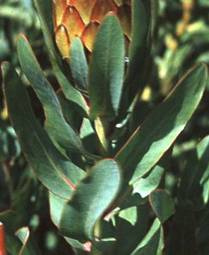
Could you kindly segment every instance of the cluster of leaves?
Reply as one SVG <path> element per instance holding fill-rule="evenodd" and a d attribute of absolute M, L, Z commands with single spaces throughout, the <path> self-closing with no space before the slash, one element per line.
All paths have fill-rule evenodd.
<path fill-rule="evenodd" d="M 31 230 L 36 248 L 32 254 L 38 254 L 37 249 L 39 248 L 45 254 L 57 254 L 58 251 L 64 254 L 66 247 L 65 243 L 63 244 L 62 239 L 56 234 L 52 224 L 49 219 L 49 215 L 47 203 L 47 195 L 35 178 L 23 155 L 14 130 L 10 123 L 2 88 L 2 74 L 0 73 L 0 167 L 0 221 L 4 222 L 6 230 L 8 252 L 12 254 L 22 254 L 23 251 L 22 242 L 28 238 L 28 226 Z M 16 49 L 16 42 L 20 33 L 26 33 L 30 39 L 37 55 L 45 69 L 50 74 L 50 68 L 46 54 L 44 43 L 40 27 L 40 22 L 34 8 L 32 0 L 0 0 L 0 62 L 9 61 L 20 72 Z M 32 98 L 33 105 L 38 113 L 40 108 L 38 102 L 33 93 L 29 87 L 29 92 Z M 28 81 L 24 79 L 24 84 L 28 87 Z M 15 82 L 15 77 L 12 75 L 11 79 Z M 41 119 L 40 113 L 36 115 Z"/>
<path fill-rule="evenodd" d="M 72 247 L 75 254 L 121 254 L 127 255 L 194 254 L 207 255 L 209 251 L 209 224 L 208 220 L 209 208 L 209 146 L 207 105 L 208 97 L 208 71 L 206 65 L 200 63 L 194 67 L 174 86 L 176 82 L 191 64 L 203 60 L 207 62 L 207 34 L 208 28 L 206 19 L 195 14 L 198 8 L 207 8 L 207 1 L 194 1 L 194 17 L 185 24 L 186 28 L 182 34 L 176 32 L 183 16 L 182 1 L 160 1 L 159 36 L 156 40 L 156 1 L 132 0 L 133 35 L 128 63 L 124 61 L 125 53 L 123 33 L 116 16 L 109 16 L 104 19 L 97 35 L 89 67 L 81 40 L 75 39 L 72 44 L 70 62 L 62 61 L 53 39 L 51 0 L 34 0 L 35 6 L 41 22 L 37 26 L 29 25 L 29 32 L 25 21 L 25 30 L 32 44 L 22 35 L 17 38 L 17 56 L 13 49 L 2 51 L 2 58 L 9 60 L 12 64 L 2 63 L 2 69 L 4 92 L 10 118 L 16 132 L 11 128 L 7 120 L 1 120 L 0 189 L 0 220 L 5 224 L 8 254 L 69 254 Z M 36 45 L 41 23 L 50 61 L 50 65 L 45 59 L 46 53 L 41 43 Z M 30 2 L 4 1 L 5 7 L 20 6 Z M 24 18 L 36 20 L 34 8 Z M 18 29 L 12 27 L 9 36 L 16 37 Z M 204 52 L 193 45 L 199 46 L 199 40 L 205 45 Z M 16 138 L 16 134 L 29 165 L 25 161 Z M 170 12 L 175 13 L 175 19 L 170 21 Z M 198 110 L 190 122 L 191 117 L 199 105 Z M 126 72 L 126 81 L 122 80 Z M 175 88 L 168 95 L 171 87 Z M 177 138 L 186 126 L 182 135 Z M 9 17 L 13 25 L 13 17 Z M 4 42 L 12 42 L 7 38 Z"/>

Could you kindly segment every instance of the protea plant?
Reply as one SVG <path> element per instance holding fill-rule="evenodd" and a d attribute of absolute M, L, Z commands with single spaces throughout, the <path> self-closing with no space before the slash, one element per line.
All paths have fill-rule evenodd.
<path fill-rule="evenodd" d="M 116 1 L 110 0 L 106 1 L 96 0 L 82 1 L 74 0 L 54 0 L 53 3 L 53 11 L 55 32 L 55 36 L 57 45 L 62 55 L 68 59 L 70 51 L 70 46 L 73 38 L 78 37 L 80 38 L 88 51 L 92 51 L 95 38 L 96 34 L 98 30 L 99 26 L 107 14 L 117 15 L 120 21 L 123 28 L 124 33 L 129 41 L 130 40 L 131 30 L 131 13 L 130 0 L 120 1 Z"/>
<path fill-rule="evenodd" d="M 151 112 L 142 119 L 138 113 L 142 105 L 141 93 L 151 80 L 152 46 L 157 9 L 156 0 L 108 1 L 86 1 L 52 1 L 35 0 L 52 65 L 54 77 L 60 87 L 56 92 L 45 76 L 25 36 L 20 36 L 17 42 L 18 57 L 22 71 L 27 78 L 42 105 L 45 116 L 44 128 L 38 121 L 31 106 L 29 96 L 21 78 L 8 64 L 3 64 L 4 90 L 9 114 L 26 158 L 33 169 L 37 177 L 49 192 L 49 198 L 51 219 L 65 239 L 73 248 L 76 254 L 135 255 L 145 254 L 158 255 L 175 248 L 175 238 L 164 242 L 164 225 L 175 212 L 175 204 L 173 198 L 165 191 L 163 179 L 171 153 L 166 153 L 173 144 L 188 122 L 199 103 L 205 89 L 208 72 L 205 64 L 200 64 L 191 69 L 180 81 L 167 98 Z M 166 234 L 173 234 L 173 229 L 166 228 Z M 63 58 L 69 58 L 68 62 L 59 57 L 61 52 Z M 91 52 L 89 60 L 86 59 L 86 53 Z M 53 8 L 53 16 L 48 14 Z M 128 46 L 126 51 L 126 41 L 128 41 Z M 15 77 L 16 82 L 10 79 Z"/>

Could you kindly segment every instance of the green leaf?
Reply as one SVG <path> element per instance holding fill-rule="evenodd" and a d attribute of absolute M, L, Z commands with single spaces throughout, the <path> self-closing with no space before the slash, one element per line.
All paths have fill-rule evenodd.
<path fill-rule="evenodd" d="M 139 90 L 142 91 L 145 85 L 146 77 L 147 74 L 150 69 L 147 64 L 150 63 L 150 53 L 151 45 L 149 36 L 150 34 L 152 16 L 151 13 L 150 0 L 133 0 L 131 5 L 132 9 L 132 37 L 129 50 L 129 57 L 128 55 L 129 60 L 128 65 L 122 98 L 121 103 L 121 108 L 126 111 Z"/>
<path fill-rule="evenodd" d="M 88 107 L 81 93 L 73 87 L 69 81 L 66 76 L 62 71 L 63 68 L 61 59 L 56 49 L 53 38 L 53 28 L 52 19 L 53 21 L 52 12 L 52 1 L 50 0 L 45 1 L 39 0 L 34 0 L 35 6 L 38 12 L 39 17 L 40 19 L 41 27 L 43 31 L 43 35 L 45 39 L 45 41 L 49 54 L 50 60 L 52 64 L 53 70 L 61 88 L 63 89 L 63 92 L 68 100 L 74 103 L 78 108 L 80 112 L 86 116 L 87 114 L 88 116 Z"/>
<path fill-rule="evenodd" d="M 24 36 L 20 36 L 17 42 L 17 48 L 19 60 L 23 71 L 37 95 L 39 99 L 43 106 L 45 114 L 46 119 L 45 126 L 51 138 L 57 146 L 62 151 L 64 150 L 67 154 L 73 151 L 81 151 L 83 150 L 81 142 L 79 137 L 71 127 L 65 120 L 62 111 L 60 103 L 51 85 L 45 77 L 41 69 L 27 40 Z"/>
<path fill-rule="evenodd" d="M 124 45 L 124 36 L 119 21 L 114 15 L 110 15 L 105 18 L 96 36 L 90 69 L 89 93 L 91 102 L 91 117 L 94 119 L 99 116 L 100 117 L 107 117 L 112 118 L 117 114 L 122 90 L 124 71 L 125 48 Z"/>
<path fill-rule="evenodd" d="M 197 225 L 197 215 L 191 202 L 185 201 L 181 202 L 180 202 L 176 210 L 176 212 L 172 220 L 172 223 L 170 227 L 169 237 L 167 245 L 167 254 L 172 255 L 191 255 L 198 254 L 199 250 L 197 243 L 197 239 L 198 235 L 197 230 L 198 230 Z M 207 242 L 208 244 L 208 239 Z"/>
<path fill-rule="evenodd" d="M 8 253 L 8 254 L 15 255 L 39 255 L 41 254 L 37 246 L 37 245 L 34 244 L 33 240 L 31 240 L 29 228 L 27 227 L 22 227 L 16 231 L 15 236 L 7 234 L 6 237 L 6 245 Z"/>
<path fill-rule="evenodd" d="M 154 166 L 173 143 L 177 137 L 182 131 L 191 117 L 198 105 L 202 97 L 208 78 L 208 74 L 207 67 L 201 63 L 187 73 L 187 75 L 183 78 L 169 95 L 159 106 L 154 109 L 144 122 L 134 133 L 123 147 L 117 154 L 115 158 L 119 161 L 125 172 L 126 179 L 131 179 L 130 183 L 133 184 L 149 171 Z"/>
<path fill-rule="evenodd" d="M 121 177 L 120 174 L 120 170 L 117 164 L 114 160 L 108 159 L 100 161 L 91 169 L 87 175 L 81 182 L 77 187 L 73 197 L 65 207 L 63 213 L 60 226 L 63 234 L 69 237 L 74 238 L 80 240 L 92 240 L 94 237 L 94 229 L 95 225 L 102 216 L 105 211 L 111 203 L 117 194 L 120 186 Z"/>
<path fill-rule="evenodd" d="M 15 234 L 21 242 L 22 244 L 22 246 L 19 252 L 18 251 L 18 255 L 27 255 L 25 254 L 33 255 L 37 254 L 37 252 L 33 246 L 29 239 L 30 237 L 30 231 L 28 227 L 23 227 L 19 229 L 18 229 Z"/>
<path fill-rule="evenodd" d="M 206 136 L 197 144 L 195 150 L 192 151 L 187 157 L 187 163 L 181 178 L 181 181 L 179 189 L 179 198 L 184 199 L 188 199 L 192 201 L 197 205 L 197 201 L 199 201 L 201 205 L 202 203 L 202 198 L 205 204 L 208 202 L 209 198 L 208 182 L 209 180 L 209 136 Z"/>
<path fill-rule="evenodd" d="M 171 197 L 166 191 L 162 190 L 157 190 L 152 193 L 149 198 L 150 202 L 150 204 L 157 217 L 158 217 L 162 224 L 163 223 L 167 220 L 167 219 L 173 215 L 175 211 L 175 207 L 173 199 Z"/>
<path fill-rule="evenodd" d="M 59 227 L 62 214 L 62 212 L 68 201 L 69 200 L 60 197 L 50 192 L 49 193 L 49 197 L 50 213 L 51 219 L 55 226 L 58 227 Z M 65 239 L 71 246 L 72 247 L 77 250 L 85 250 L 85 248 L 84 244 L 74 239 L 68 238 L 69 237 L 64 237 Z"/>
<path fill-rule="evenodd" d="M 10 235 L 7 235 L 6 239 L 6 243 L 7 249 L 8 254 L 13 255 L 23 255 L 20 252 L 22 248 L 22 244 L 20 240 L 19 241 L 18 237 L 14 237 Z M 26 255 L 31 255 L 29 251 L 28 253 L 28 250 L 25 250 L 23 254 Z"/>
<path fill-rule="evenodd" d="M 66 203 L 68 202 L 68 200 L 60 197 L 61 196 L 58 196 L 53 193 L 49 192 L 49 199 L 50 213 L 51 219 L 55 226 L 59 226 L 62 214 L 62 212 Z"/>
<path fill-rule="evenodd" d="M 62 89 L 65 96 L 67 100 L 69 100 L 71 104 L 73 104 L 79 115 L 86 117 L 89 115 L 89 108 L 84 98 L 80 92 L 71 85 L 71 84 L 64 74 L 59 68 L 55 67 L 53 69 L 60 86 Z"/>
<path fill-rule="evenodd" d="M 72 75 L 77 86 L 81 88 L 87 88 L 88 80 L 88 65 L 87 60 L 85 54 L 83 45 L 80 39 L 76 37 L 72 42 L 70 52 L 70 64 Z"/>
<path fill-rule="evenodd" d="M 134 189 L 133 192 L 135 193 L 139 193 L 142 198 L 144 198 L 150 194 L 153 191 L 157 188 L 160 183 L 162 176 L 164 172 L 164 170 L 162 167 L 158 166 L 156 166 L 152 171 L 146 178 L 142 178 L 133 185 Z"/>
<path fill-rule="evenodd" d="M 21 181 L 21 185 L 18 185 L 13 191 L 11 202 L 8 209 L 0 212 L 0 221 L 4 222 L 5 228 L 7 231 L 11 233 L 15 231 L 23 226 L 27 225 L 30 219 L 34 209 L 34 205 L 31 201 L 31 194 L 35 194 L 36 189 L 37 191 L 37 185 L 35 185 L 34 179 L 30 178 L 28 178 L 24 181 Z M 29 177 L 30 173 L 27 173 Z M 30 171 L 29 169 L 26 170 Z"/>
<path fill-rule="evenodd" d="M 134 226 L 137 222 L 137 208 L 136 206 L 132 206 L 132 207 L 127 208 L 120 211 L 118 215 L 119 215 L 120 218 L 124 219 L 132 225 Z"/>
<path fill-rule="evenodd" d="M 157 219 L 156 219 L 150 229 L 147 234 L 137 247 L 131 254 L 132 255 L 162 255 L 163 247 L 164 249 L 163 236 L 163 229 L 162 229 L 160 221 Z"/>
<path fill-rule="evenodd" d="M 16 158 L 20 155 L 20 147 L 15 133 L 13 128 L 11 127 L 6 127 L 4 128 L 0 128 L 0 162 L 3 162 L 8 160 L 12 160 Z"/>
<path fill-rule="evenodd" d="M 198 144 L 197 148 L 197 152 L 199 160 L 199 171 L 203 174 L 202 175 L 200 182 L 202 184 L 209 179 L 209 136 L 207 136 Z M 200 167 L 202 168 L 201 171 L 200 171 Z"/>
<path fill-rule="evenodd" d="M 134 200 L 133 197 L 128 199 L 127 203 L 131 203 L 125 206 L 125 208 L 120 211 L 119 214 L 114 217 L 115 224 L 115 232 L 116 244 L 114 247 L 114 254 L 126 255 L 131 253 L 135 248 L 141 241 L 146 234 L 150 219 L 149 216 L 149 210 L 148 203 L 143 202 L 139 202 L 140 199 L 134 195 Z"/>
<path fill-rule="evenodd" d="M 69 198 L 77 183 L 84 175 L 83 171 L 65 158 L 56 149 L 46 133 L 35 118 L 27 93 L 26 89 L 17 75 L 16 72 L 5 63 L 2 67 L 4 79 L 4 91 L 10 117 L 20 142 L 22 149 L 25 154 L 26 158 L 41 182 L 52 192 L 64 198 Z M 11 79 L 11 77 L 15 77 L 15 79 Z"/>

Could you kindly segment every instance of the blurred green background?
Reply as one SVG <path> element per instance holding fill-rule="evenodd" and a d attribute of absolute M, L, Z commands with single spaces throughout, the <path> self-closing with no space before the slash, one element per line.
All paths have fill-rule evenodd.
<path fill-rule="evenodd" d="M 133 118 L 139 118 L 139 122 L 144 119 L 149 111 L 165 97 L 183 74 L 197 62 L 202 61 L 209 63 L 209 0 L 159 0 L 159 10 L 158 25 L 156 31 L 156 35 L 154 39 L 152 75 L 138 103 L 139 105 L 133 114 Z M 7 114 L 2 90 L 0 88 L 0 220 L 6 222 L 8 237 L 8 243 L 13 239 L 14 233 L 19 227 L 26 226 L 30 226 L 35 241 L 41 254 L 69 254 L 69 246 L 58 233 L 50 220 L 49 213 L 49 208 L 46 191 L 37 181 L 24 159 L 14 131 L 10 124 Z M 32 2 L 32 0 L 0 0 L 0 62 L 9 61 L 20 71 L 17 59 L 15 42 L 17 37 L 20 33 L 26 34 L 30 41 L 37 57 L 49 79 L 51 79 L 51 68 L 47 56 L 38 18 Z M 176 142 L 174 147 L 172 160 L 166 162 L 168 171 L 167 170 L 164 186 L 169 190 L 173 197 L 177 196 L 176 191 L 180 176 L 184 168 L 186 160 L 190 159 L 198 141 L 202 138 L 209 134 L 209 94 L 207 90 L 201 104 L 186 129 Z M 30 90 L 34 108 L 38 117 L 41 122 L 43 117 L 39 102 L 31 90 Z M 0 86 L 2 87 L 2 77 L 0 75 Z M 28 85 L 26 79 L 24 84 Z M 132 128 L 136 128 L 135 123 Z M 12 211 L 7 211 L 10 209 L 15 209 Z"/>

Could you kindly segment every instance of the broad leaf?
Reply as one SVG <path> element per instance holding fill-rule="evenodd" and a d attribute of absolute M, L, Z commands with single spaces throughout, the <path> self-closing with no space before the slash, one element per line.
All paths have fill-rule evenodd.
<path fill-rule="evenodd" d="M 92 168 L 84 179 L 80 183 L 77 187 L 73 197 L 65 207 L 63 213 L 60 225 L 62 233 L 67 236 L 73 238 L 77 239 L 81 241 L 86 240 L 94 240 L 94 229 L 95 225 L 102 216 L 117 194 L 120 186 L 120 170 L 116 162 L 110 159 L 106 159 L 101 161 L 100 161 Z"/>
<path fill-rule="evenodd" d="M 101 25 L 96 37 L 94 47 L 90 69 L 89 93 L 91 102 L 91 117 L 94 119 L 99 116 L 100 117 L 112 118 L 116 115 L 118 110 L 122 89 L 123 80 L 124 72 L 124 60 L 125 56 L 124 37 L 120 24 L 117 18 L 112 15 L 108 15 L 105 19 Z"/>
<path fill-rule="evenodd" d="M 68 153 L 75 151 L 81 151 L 83 150 L 81 142 L 78 135 L 75 132 L 65 120 L 62 111 L 60 103 L 51 85 L 45 77 L 40 67 L 26 38 L 22 36 L 20 36 L 17 42 L 17 47 L 19 60 L 23 71 L 37 95 L 39 99 L 43 106 L 45 114 L 46 120 L 45 125 L 48 132 L 51 138 L 57 146 Z"/>
<path fill-rule="evenodd" d="M 50 192 L 49 193 L 49 197 L 50 213 L 51 219 L 55 226 L 59 227 L 62 214 L 62 212 L 68 201 L 69 200 L 60 197 Z M 71 246 L 72 247 L 77 250 L 85 250 L 85 246 L 84 243 L 82 243 L 74 239 L 68 238 L 69 237 L 64 237 L 67 243 L 69 243 Z"/>
<path fill-rule="evenodd" d="M 163 190 L 156 190 L 151 194 L 149 198 L 150 204 L 157 217 L 158 217 L 162 224 L 163 223 L 167 220 L 167 219 L 173 215 L 175 211 L 175 207 L 174 202 L 170 195 L 165 191 Z"/>
<path fill-rule="evenodd" d="M 187 73 L 187 74 L 179 83 L 164 101 L 152 111 L 143 124 L 138 128 L 119 152 L 117 153 L 116 158 L 120 163 L 125 172 L 126 179 L 131 179 L 130 183 L 132 184 L 139 180 L 143 175 L 150 171 L 152 167 L 156 164 L 163 155 L 169 148 L 182 131 L 200 102 L 208 79 L 208 74 L 207 67 L 201 63 L 195 67 Z"/>
<path fill-rule="evenodd" d="M 20 142 L 23 151 L 27 159 L 40 181 L 52 192 L 62 197 L 69 198 L 74 190 L 78 180 L 84 176 L 83 171 L 61 155 L 54 146 L 47 134 L 37 121 L 32 110 L 26 89 L 17 75 L 15 71 L 6 64 L 2 66 L 4 78 L 4 91 L 10 117 Z M 15 77 L 15 79 L 11 79 L 11 77 Z"/>

